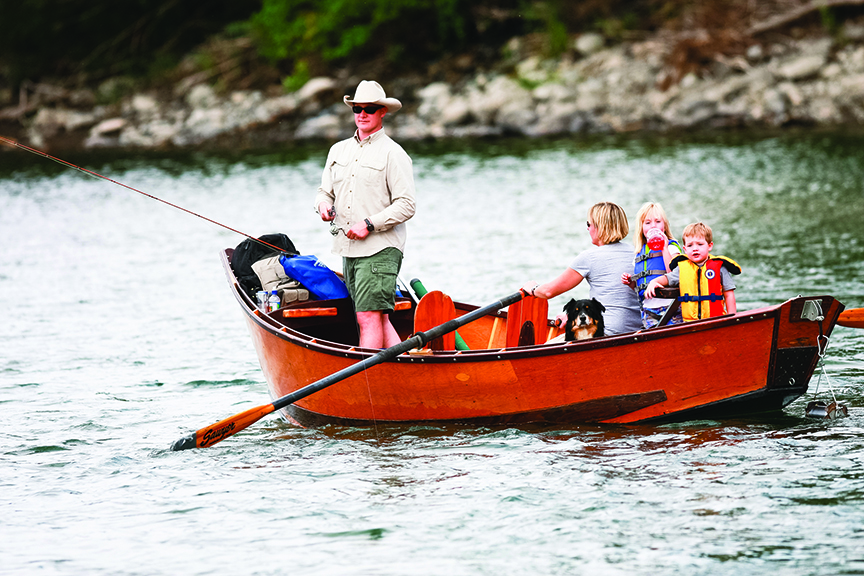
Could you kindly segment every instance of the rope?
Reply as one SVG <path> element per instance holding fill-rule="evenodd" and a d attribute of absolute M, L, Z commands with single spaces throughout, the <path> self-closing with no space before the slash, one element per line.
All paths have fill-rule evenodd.
<path fill-rule="evenodd" d="M 819 358 L 818 363 L 821 370 L 818 377 L 813 397 L 815 398 L 818 394 L 820 384 L 824 375 L 827 384 L 833 400 L 836 404 L 837 400 L 826 369 L 824 359 L 829 343 L 829 337 L 824 335 L 822 321 L 820 320 L 818 324 L 820 333 L 817 340 L 818 358 Z"/>

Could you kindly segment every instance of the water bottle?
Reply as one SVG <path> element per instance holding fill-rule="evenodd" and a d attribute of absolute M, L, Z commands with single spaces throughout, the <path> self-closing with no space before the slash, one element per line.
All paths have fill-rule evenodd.
<path fill-rule="evenodd" d="M 261 291 L 257 291 L 256 296 L 259 309 L 264 312 L 269 312 L 269 293 L 263 290 L 259 290 Z"/>
<path fill-rule="evenodd" d="M 271 312 L 275 311 L 279 309 L 281 304 L 281 300 L 278 295 L 278 291 L 273 290 L 269 298 L 269 311 Z"/>
<path fill-rule="evenodd" d="M 666 236 L 663 231 L 657 228 L 649 230 L 646 234 L 647 244 L 652 251 L 657 251 L 662 250 L 666 240 Z"/>

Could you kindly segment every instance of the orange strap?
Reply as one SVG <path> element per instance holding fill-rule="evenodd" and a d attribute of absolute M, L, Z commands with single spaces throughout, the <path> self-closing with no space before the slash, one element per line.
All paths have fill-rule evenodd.
<path fill-rule="evenodd" d="M 339 313 L 336 307 L 328 307 L 326 308 L 299 308 L 285 309 L 282 311 L 283 317 L 288 318 L 315 317 L 318 316 L 335 316 Z"/>

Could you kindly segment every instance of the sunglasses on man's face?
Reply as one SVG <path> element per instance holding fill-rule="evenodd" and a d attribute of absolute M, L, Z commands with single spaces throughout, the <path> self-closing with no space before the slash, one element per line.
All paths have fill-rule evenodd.
<path fill-rule="evenodd" d="M 375 105 L 369 105 L 364 107 L 357 105 L 353 105 L 352 109 L 355 114 L 360 114 L 361 112 L 365 112 L 370 115 L 374 114 L 381 109 L 385 106 Z"/>

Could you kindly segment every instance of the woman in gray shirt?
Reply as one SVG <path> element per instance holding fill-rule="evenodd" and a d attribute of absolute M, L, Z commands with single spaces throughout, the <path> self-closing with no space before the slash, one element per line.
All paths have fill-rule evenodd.
<path fill-rule="evenodd" d="M 580 253 L 566 270 L 556 278 L 541 285 L 533 281 L 524 285 L 523 290 L 536 297 L 550 299 L 573 288 L 585 280 L 590 284 L 589 297 L 595 298 L 602 303 L 606 310 L 604 317 L 605 331 L 608 336 L 637 331 L 642 328 L 638 301 L 635 291 L 621 283 L 621 274 L 632 271 L 633 261 L 632 249 L 621 242 L 630 231 L 624 210 L 612 202 L 601 202 L 589 208 L 587 224 L 593 247 Z"/>

